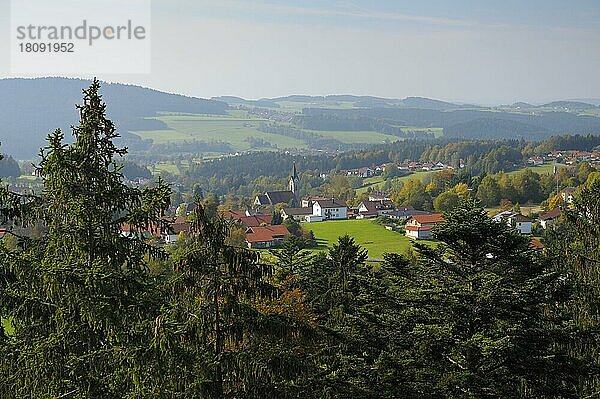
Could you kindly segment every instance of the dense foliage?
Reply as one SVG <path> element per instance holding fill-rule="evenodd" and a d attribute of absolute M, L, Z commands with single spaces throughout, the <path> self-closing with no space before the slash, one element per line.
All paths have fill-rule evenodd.
<path fill-rule="evenodd" d="M 94 84 L 85 93 L 80 124 L 74 130 L 74 145 L 64 145 L 61 131 L 51 134 L 38 171 L 45 185 L 40 196 L 22 196 L 0 188 L 0 216 L 10 238 L 0 241 L 0 396 L 8 398 L 147 398 L 399 398 L 551 398 L 594 397 L 598 391 L 598 323 L 600 179 L 590 179 L 563 220 L 548 234 L 546 252 L 530 248 L 529 239 L 502 223 L 492 221 L 452 175 L 437 180 L 429 190 L 440 194 L 449 190 L 457 196 L 441 224 L 434 228 L 437 247 L 417 245 L 407 254 L 386 254 L 383 264 L 368 264 L 366 251 L 345 235 L 326 251 L 314 255 L 305 250 L 300 239 L 289 239 L 282 248 L 267 254 L 244 249 L 231 240 L 233 226 L 219 217 L 205 198 L 206 209 L 199 202 L 191 216 L 192 234 L 166 250 L 142 234 L 144 230 L 167 231 L 163 215 L 171 190 L 162 183 L 142 191 L 125 185 L 116 159 L 125 152 L 113 144 L 116 133 Z M 119 232 L 125 222 L 133 233 L 125 237 Z M 33 225 L 40 226 L 36 234 L 30 234 Z"/>

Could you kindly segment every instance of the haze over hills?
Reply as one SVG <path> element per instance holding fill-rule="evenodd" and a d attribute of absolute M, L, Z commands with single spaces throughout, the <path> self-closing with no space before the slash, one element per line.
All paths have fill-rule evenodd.
<path fill-rule="evenodd" d="M 58 78 L 40 78 L 36 79 L 0 79 L 0 120 L 3 124 L 0 128 L 0 151 L 11 154 L 18 158 L 29 158 L 38 153 L 40 147 L 44 146 L 47 134 L 57 128 L 62 128 L 66 138 L 70 139 L 70 126 L 76 124 L 80 118 L 74 104 L 81 103 L 82 89 L 91 85 L 89 80 Z M 101 90 L 104 100 L 109 104 L 108 113 L 125 139 L 138 140 L 137 136 L 127 135 L 127 131 L 154 129 L 168 129 L 161 121 L 142 118 L 156 116 L 158 112 L 172 112 L 214 114 L 225 114 L 229 106 L 222 102 L 188 97 L 136 86 L 113 83 L 103 83 Z"/>
<path fill-rule="evenodd" d="M 135 151 L 153 151 L 159 154 L 176 154 L 184 152 L 226 153 L 250 150 L 303 149 L 339 151 L 367 145 L 413 138 L 431 138 L 438 136 L 473 138 L 507 138 L 541 140 L 553 135 L 568 133 L 579 134 L 600 134 L 600 108 L 591 102 L 567 100 L 535 105 L 522 102 L 494 107 L 460 104 L 421 97 L 408 97 L 400 99 L 352 95 L 333 95 L 319 96 L 299 95 L 251 100 L 233 96 L 214 97 L 210 100 L 167 93 L 142 87 L 115 83 L 103 83 L 101 91 L 108 106 L 108 113 L 115 123 L 122 138 L 120 142 Z M 80 101 L 82 89 L 90 85 L 88 80 L 40 77 L 36 79 L 0 79 L 0 143 L 0 152 L 10 154 L 19 159 L 32 159 L 44 145 L 47 134 L 56 128 L 62 128 L 69 140 L 70 126 L 80 119 L 74 105 Z"/>

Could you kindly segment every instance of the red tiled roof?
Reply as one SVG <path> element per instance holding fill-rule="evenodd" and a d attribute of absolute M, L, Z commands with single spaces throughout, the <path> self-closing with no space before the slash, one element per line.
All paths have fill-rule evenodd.
<path fill-rule="evenodd" d="M 264 224 L 270 225 L 272 222 L 272 216 L 270 215 L 255 215 L 251 216 L 246 216 L 238 218 L 237 221 L 238 221 L 243 224 L 247 227 L 256 227 L 260 226 Z"/>
<path fill-rule="evenodd" d="M 243 211 L 240 211 L 228 210 L 224 213 L 224 217 L 227 219 L 236 219 L 247 216 L 245 215 L 247 214 Z"/>
<path fill-rule="evenodd" d="M 272 241 L 276 238 L 281 238 L 291 235 L 287 228 L 283 225 L 271 225 L 273 226 L 268 226 L 250 227 L 246 234 L 246 241 L 251 243 L 256 242 L 265 242 Z"/>
<path fill-rule="evenodd" d="M 544 244 L 539 241 L 538 239 L 532 238 L 530 242 L 530 248 L 533 249 L 541 249 L 545 248 Z"/>
<path fill-rule="evenodd" d="M 311 215 L 313 211 L 312 207 L 301 207 L 299 208 L 283 208 L 283 213 L 284 211 L 286 215 Z"/>
<path fill-rule="evenodd" d="M 0 239 L 1 239 L 5 236 L 6 232 L 6 229 L 2 228 L 4 229 L 0 229 Z"/>
<path fill-rule="evenodd" d="M 182 232 L 189 234 L 190 233 L 191 225 L 189 222 L 184 222 L 178 223 L 180 222 L 174 222 L 176 223 L 171 223 L 170 226 L 175 234 L 178 234 Z"/>
<path fill-rule="evenodd" d="M 420 215 L 413 215 L 411 218 L 421 224 L 428 224 L 444 222 L 444 219 L 442 214 L 436 213 L 438 214 Z"/>

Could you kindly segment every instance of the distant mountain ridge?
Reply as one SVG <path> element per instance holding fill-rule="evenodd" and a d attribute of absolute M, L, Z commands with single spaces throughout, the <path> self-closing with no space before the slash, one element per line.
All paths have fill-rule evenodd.
<path fill-rule="evenodd" d="M 83 89 L 91 85 L 89 80 L 61 78 L 44 78 L 28 79 L 13 78 L 0 80 L 0 143 L 0 152 L 11 154 L 19 159 L 27 159 L 37 154 L 39 148 L 45 146 L 45 139 L 48 133 L 58 128 L 63 129 L 66 139 L 70 138 L 70 126 L 77 124 L 80 118 L 74 105 L 81 103 Z M 131 85 L 116 83 L 103 83 L 101 89 L 102 98 L 108 103 L 108 115 L 115 123 L 124 140 L 134 141 L 140 139 L 127 131 L 168 129 L 161 121 L 142 119 L 155 116 L 160 112 L 202 113 L 211 114 L 225 114 L 229 108 L 226 103 L 212 100 L 208 100 L 161 92 L 157 90 Z"/>

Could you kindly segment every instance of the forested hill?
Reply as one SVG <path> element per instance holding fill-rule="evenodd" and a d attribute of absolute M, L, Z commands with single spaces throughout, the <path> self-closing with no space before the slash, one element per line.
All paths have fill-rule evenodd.
<path fill-rule="evenodd" d="M 82 88 L 89 86 L 90 82 L 78 79 L 52 78 L 41 78 L 37 79 L 0 79 L 0 120 L 3 124 L 0 128 L 0 139 L 2 152 L 11 154 L 17 158 L 32 158 L 44 144 L 45 138 L 49 132 L 56 128 L 64 129 L 66 138 L 70 139 L 69 127 L 80 119 L 74 105 L 80 101 Z M 139 140 L 138 136 L 128 135 L 127 131 L 167 128 L 159 121 L 141 119 L 154 116 L 159 112 L 174 112 L 204 114 L 225 114 L 229 106 L 225 102 L 188 97 L 136 86 L 112 83 L 104 83 L 101 90 L 104 100 L 111 104 L 109 115 L 127 140 Z"/>
<path fill-rule="evenodd" d="M 462 109 L 441 111 L 433 109 L 415 108 L 367 108 L 345 109 L 305 108 L 301 114 L 295 116 L 293 122 L 301 128 L 319 130 L 362 130 L 376 122 L 394 126 L 443 127 L 444 136 L 479 139 L 515 139 L 542 140 L 554 135 L 567 134 L 591 134 L 600 135 L 600 117 L 588 114 L 563 111 L 533 112 L 529 113 L 487 109 Z"/>

